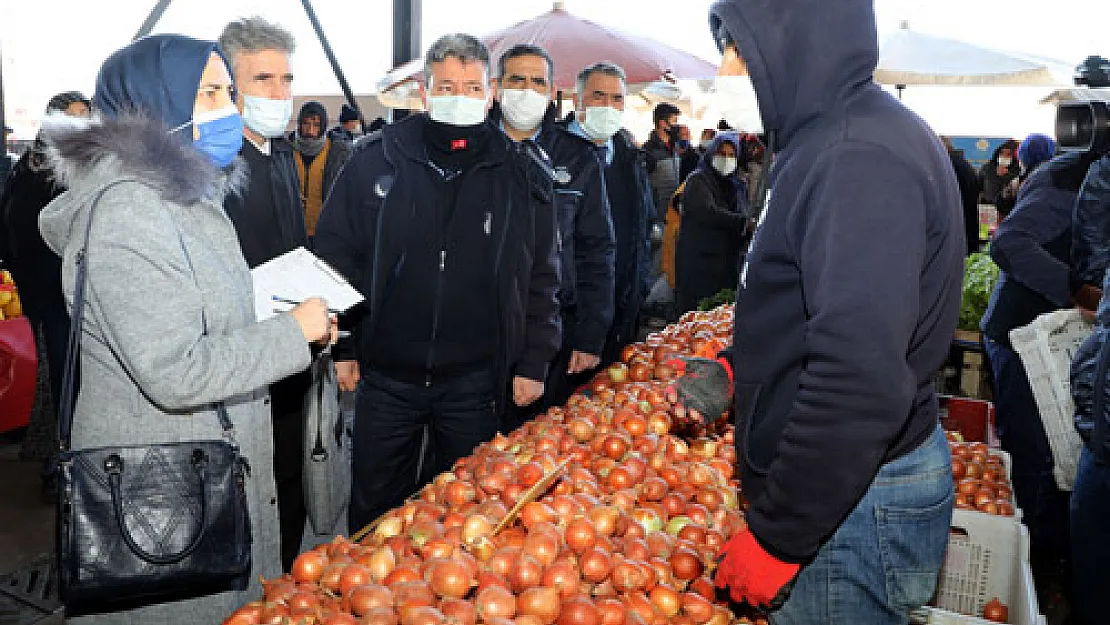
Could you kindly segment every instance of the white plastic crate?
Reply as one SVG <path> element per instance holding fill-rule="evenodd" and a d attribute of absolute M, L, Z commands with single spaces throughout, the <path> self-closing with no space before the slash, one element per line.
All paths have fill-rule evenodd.
<path fill-rule="evenodd" d="M 1027 529 L 1014 517 L 999 517 L 971 511 L 955 510 L 953 518 L 948 551 L 940 577 L 935 608 L 928 609 L 929 619 L 924 622 L 937 625 L 958 624 L 984 624 L 989 622 L 980 618 L 984 604 L 996 597 L 1009 608 L 1009 623 L 1016 625 L 1045 625 L 1044 617 L 1040 613 L 1028 560 L 1029 542 Z"/>
<path fill-rule="evenodd" d="M 1083 446 L 1082 440 L 1075 429 L 1073 420 L 1075 408 L 1070 389 L 1070 368 L 1074 355 L 1082 343 L 1093 331 L 1094 327 L 1075 309 L 1066 309 L 1043 314 L 1026 326 L 1012 330 L 1009 335 L 1014 351 L 1018 354 L 1025 369 L 1054 460 L 1054 478 L 1059 489 L 1067 491 L 1073 490 L 1079 457 Z"/>

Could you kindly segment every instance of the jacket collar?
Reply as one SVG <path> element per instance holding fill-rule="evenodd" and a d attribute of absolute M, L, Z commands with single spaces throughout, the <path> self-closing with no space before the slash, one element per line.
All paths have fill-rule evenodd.
<path fill-rule="evenodd" d="M 391 150 L 412 161 L 438 168 L 430 159 L 423 133 L 424 125 L 428 119 L 426 114 L 421 113 L 408 116 L 399 122 L 390 124 L 383 128 L 383 140 Z M 483 157 L 477 166 L 494 166 L 502 164 L 508 157 L 511 142 L 505 135 L 494 127 L 491 127 L 492 134 Z"/>

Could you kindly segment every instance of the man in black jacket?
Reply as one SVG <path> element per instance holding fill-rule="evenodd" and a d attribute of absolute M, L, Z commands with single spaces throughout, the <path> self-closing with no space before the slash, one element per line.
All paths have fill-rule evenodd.
<path fill-rule="evenodd" d="M 626 91 L 626 81 L 623 69 L 608 62 L 599 62 L 581 71 L 577 78 L 577 112 L 566 119 L 566 129 L 571 133 L 587 139 L 593 143 L 604 172 L 604 179 L 616 244 L 615 279 L 615 304 L 612 324 L 602 354 L 602 365 L 618 360 L 623 347 L 636 340 L 641 308 L 650 288 L 651 252 L 650 229 L 655 216 L 655 209 L 643 151 L 636 147 L 630 133 L 622 128 Z"/>
<path fill-rule="evenodd" d="M 242 195 L 230 194 L 224 203 L 238 235 L 244 257 L 252 268 L 294 249 L 308 244 L 292 147 L 281 137 L 292 113 L 292 85 L 291 56 L 294 50 L 294 39 L 288 31 L 257 18 L 248 18 L 228 24 L 221 35 L 220 44 L 231 63 L 238 87 L 237 104 L 243 116 L 245 138 L 240 154 L 249 168 L 249 183 Z M 277 486 L 283 568 L 287 571 L 299 552 L 306 519 L 302 479 L 304 397 L 311 384 L 311 375 L 307 370 L 270 386 L 273 417 L 275 482 Z"/>
<path fill-rule="evenodd" d="M 974 169 L 963 155 L 962 151 L 956 149 L 949 138 L 945 136 L 940 137 L 948 153 L 959 186 L 964 213 L 965 238 L 967 245 L 967 255 L 973 254 L 978 251 L 981 245 L 979 215 L 978 207 L 980 192 L 980 180 Z"/>
<path fill-rule="evenodd" d="M 555 124 L 553 61 L 543 48 L 522 44 L 510 48 L 499 60 L 498 100 L 494 110 L 494 117 L 508 136 L 516 142 L 535 140 L 551 158 L 554 167 L 555 193 L 562 278 L 560 296 L 564 334 L 563 346 L 551 365 L 545 388 L 544 400 L 537 405 L 517 412 L 521 422 L 552 405 L 561 405 L 573 392 L 572 377 L 597 367 L 613 316 L 615 243 L 604 181 L 592 142 Z"/>
<path fill-rule="evenodd" d="M 442 37 L 426 52 L 424 98 L 429 114 L 412 115 L 362 140 L 334 186 L 323 210 L 316 237 L 317 252 L 365 295 L 366 305 L 340 320 L 353 334 L 350 341 L 340 341 L 337 367 L 341 388 L 357 389 L 352 492 L 348 527 L 354 532 L 395 505 L 500 429 L 508 400 L 523 407 L 542 397 L 548 366 L 562 343 L 557 292 L 559 281 L 550 163 L 531 142 L 515 144 L 487 120 L 491 91 L 488 49 L 473 36 L 457 34 Z"/>
<path fill-rule="evenodd" d="M 679 400 L 710 418 L 717 419 L 734 399 L 739 470 L 744 489 L 747 527 L 724 544 L 714 580 L 737 601 L 780 609 L 770 616 L 775 623 L 907 623 L 911 612 L 932 598 L 947 547 L 954 496 L 948 445 L 939 424 L 933 377 L 947 355 L 958 317 L 965 248 L 958 186 L 948 156 L 930 128 L 871 80 L 879 58 L 873 0 L 779 0 L 775 2 L 720 0 L 711 7 L 710 23 L 724 56 L 717 92 L 729 94 L 725 110 L 744 111 L 753 102 L 768 136 L 769 193 L 739 281 L 731 365 L 735 378 L 731 395 L 726 367 L 713 361 L 692 360 L 676 388 Z"/>

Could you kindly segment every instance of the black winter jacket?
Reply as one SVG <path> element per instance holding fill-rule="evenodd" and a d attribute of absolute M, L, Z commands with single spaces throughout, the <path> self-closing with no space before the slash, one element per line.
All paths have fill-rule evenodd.
<path fill-rule="evenodd" d="M 606 168 L 606 182 L 610 203 L 610 213 L 616 235 L 617 257 L 615 282 L 617 315 L 624 318 L 636 316 L 651 287 L 651 224 L 657 219 L 655 206 L 646 167 L 646 154 L 636 146 L 630 133 L 626 130 L 621 130 L 612 138 L 614 149 L 613 162 Z M 621 206 L 613 199 L 617 197 L 629 198 Z M 620 320 L 614 319 L 614 326 Z"/>
<path fill-rule="evenodd" d="M 614 315 L 614 283 L 616 244 L 605 183 L 593 143 L 556 124 L 555 109 L 553 104 L 546 114 L 536 141 L 550 158 L 554 169 L 554 199 L 558 222 L 557 233 L 562 277 L 559 296 L 563 314 L 564 346 L 584 353 L 600 355 Z M 502 116 L 496 104 L 490 116 L 497 124 Z"/>
<path fill-rule="evenodd" d="M 1110 349 L 1105 345 L 1110 338 L 1110 298 L 1106 297 L 1110 283 L 1103 281 L 1103 297 L 1099 307 L 1096 330 L 1080 347 L 1073 359 L 1071 371 L 1071 388 L 1076 407 L 1075 426 L 1088 447 L 1101 462 L 1110 462 L 1110 384 L 1107 379 L 1110 362 Z M 1110 195 L 1110 157 L 1104 157 L 1092 165 L 1081 190 L 1076 206 L 1076 219 L 1073 227 L 1075 263 L 1079 279 L 1088 282 L 1092 276 L 1104 274 L 1110 280 L 1110 272 L 1106 271 L 1110 258 Z M 1095 398 L 1099 393 L 1103 397 L 1101 414 L 1095 412 Z"/>
<path fill-rule="evenodd" d="M 439 198 L 433 194 L 444 173 L 429 158 L 422 131 L 427 115 L 413 115 L 359 141 L 326 201 L 315 236 L 317 254 L 344 275 L 366 297 L 366 302 L 340 320 L 354 331 L 351 339 L 337 346 L 337 359 L 358 359 L 363 370 L 369 369 L 367 355 L 376 327 L 377 313 L 388 303 L 394 277 L 402 273 L 409 231 L 428 227 Z M 559 274 L 550 166 L 532 146 L 511 143 L 501 132 L 491 132 L 485 159 L 466 175 L 459 193 L 460 202 L 481 202 L 491 215 L 493 293 L 473 295 L 493 300 L 498 332 L 493 349 L 499 391 L 506 393 L 513 375 L 544 381 L 549 363 L 561 345 L 561 326 L 557 296 Z M 463 256 L 458 262 L 474 262 Z"/>
<path fill-rule="evenodd" d="M 38 217 L 43 208 L 64 190 L 55 183 L 52 170 L 45 166 L 44 146 L 36 142 L 35 146 L 25 152 L 15 165 L 8 179 L 9 185 L 1 197 L 0 216 L 2 227 L 0 231 L 0 257 L 6 262 L 21 293 L 21 299 L 28 315 L 38 320 L 48 310 L 66 310 L 61 283 L 61 260 L 44 242 L 38 226 Z"/>
<path fill-rule="evenodd" d="M 244 257 L 252 268 L 299 247 L 308 245 L 301 194 L 291 145 L 283 139 L 275 138 L 270 140 L 270 157 L 263 157 L 268 164 L 273 202 L 270 206 L 265 202 L 249 196 L 249 188 L 241 194 L 229 194 L 225 202 L 225 208 L 236 230 Z M 245 140 L 241 153 L 256 149 Z"/>

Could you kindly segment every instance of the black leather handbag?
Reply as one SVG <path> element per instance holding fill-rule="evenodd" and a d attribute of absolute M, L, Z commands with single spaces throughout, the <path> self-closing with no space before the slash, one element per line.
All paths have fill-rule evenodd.
<path fill-rule="evenodd" d="M 222 403 L 215 407 L 226 439 L 71 450 L 70 445 L 77 368 L 87 276 L 89 238 L 96 207 L 107 188 L 93 202 L 82 250 L 78 253 L 72 320 L 59 416 L 59 433 L 57 537 L 61 597 L 70 612 L 109 610 L 122 603 L 139 605 L 194 597 L 223 591 L 246 589 L 251 569 L 251 532 L 244 482 L 250 469 L 234 441 L 234 429 Z M 106 414 L 96 416 L 104 419 L 127 418 L 131 416 Z"/>

